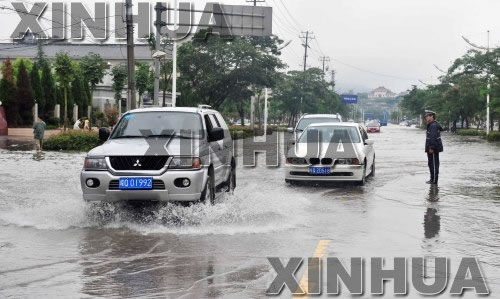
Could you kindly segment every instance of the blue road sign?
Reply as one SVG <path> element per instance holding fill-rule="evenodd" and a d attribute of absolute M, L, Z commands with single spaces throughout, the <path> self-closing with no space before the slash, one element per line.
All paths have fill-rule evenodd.
<path fill-rule="evenodd" d="M 358 96 L 356 95 L 341 95 L 341 97 L 343 101 L 344 104 L 357 104 L 358 102 Z"/>

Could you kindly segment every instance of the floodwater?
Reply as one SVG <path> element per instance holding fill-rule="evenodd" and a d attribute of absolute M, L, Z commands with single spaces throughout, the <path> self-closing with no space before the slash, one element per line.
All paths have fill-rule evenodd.
<path fill-rule="evenodd" d="M 375 141 L 377 168 L 376 176 L 363 187 L 351 185 L 311 185 L 289 186 L 284 183 L 284 169 L 261 166 L 254 168 L 238 168 L 238 187 L 232 196 L 221 194 L 215 206 L 200 204 L 185 206 L 173 204 L 136 208 L 83 203 L 81 196 L 79 176 L 85 154 L 48 152 L 39 157 L 24 140 L 0 140 L 0 214 L 0 297 L 44 298 L 131 297 L 188 298 L 265 298 L 265 291 L 276 275 L 266 257 L 280 257 L 284 261 L 291 257 L 312 257 L 320 240 L 330 240 L 324 256 L 363 257 L 368 260 L 372 257 L 408 257 L 435 256 L 451 258 L 450 282 L 458 266 L 454 261 L 461 257 L 475 256 L 479 260 L 492 297 L 500 291 L 500 168 L 500 146 L 474 138 L 466 138 L 444 134 L 445 151 L 441 157 L 441 175 L 439 188 L 432 188 L 424 183 L 428 178 L 427 162 L 423 147 L 425 132 L 418 129 L 390 126 L 382 128 L 382 133 L 369 135 Z M 409 298 L 419 297 L 415 290 L 409 287 Z M 388 297 L 392 297 L 392 282 L 388 284 Z M 475 293 L 467 292 L 465 298 L 475 298 Z M 285 290 L 281 296 L 289 298 L 290 292 Z M 304 269 L 296 273 L 300 280 Z M 364 297 L 370 297 L 368 288 Z M 445 291 L 442 297 L 451 297 Z"/>

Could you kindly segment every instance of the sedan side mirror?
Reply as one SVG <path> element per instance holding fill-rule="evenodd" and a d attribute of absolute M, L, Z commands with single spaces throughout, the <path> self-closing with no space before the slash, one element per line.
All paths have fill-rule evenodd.
<path fill-rule="evenodd" d="M 374 140 L 368 140 L 370 139 L 366 140 L 365 141 L 365 145 L 373 145 L 374 144 Z"/>
<path fill-rule="evenodd" d="M 103 127 L 99 129 L 99 139 L 101 142 L 105 142 L 109 139 L 110 135 L 110 131 L 109 128 Z"/>
<path fill-rule="evenodd" d="M 211 142 L 219 141 L 224 139 L 224 130 L 221 128 L 212 128 L 208 133 L 208 141 Z"/>
<path fill-rule="evenodd" d="M 287 127 L 287 132 L 289 133 L 293 133 L 294 132 L 294 128 L 289 127 L 288 129 Z"/>

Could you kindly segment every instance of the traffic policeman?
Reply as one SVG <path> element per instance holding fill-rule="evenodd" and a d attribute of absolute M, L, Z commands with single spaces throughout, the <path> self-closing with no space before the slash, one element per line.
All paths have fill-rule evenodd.
<path fill-rule="evenodd" d="M 430 180 L 425 183 L 430 184 L 438 184 L 439 174 L 440 160 L 439 155 L 443 150 L 443 146 L 441 138 L 441 132 L 443 129 L 440 124 L 436 120 L 436 113 L 427 109 L 425 112 L 425 118 L 427 122 L 427 128 L 425 148 L 425 152 L 427 153 L 429 170 L 430 172 Z"/>

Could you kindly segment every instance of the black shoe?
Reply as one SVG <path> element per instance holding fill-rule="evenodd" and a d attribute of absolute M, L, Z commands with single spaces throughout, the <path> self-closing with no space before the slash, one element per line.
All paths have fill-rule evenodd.
<path fill-rule="evenodd" d="M 426 184 L 434 184 L 433 180 L 428 180 L 430 181 L 426 181 Z"/>

